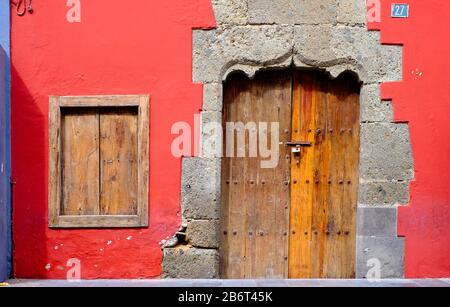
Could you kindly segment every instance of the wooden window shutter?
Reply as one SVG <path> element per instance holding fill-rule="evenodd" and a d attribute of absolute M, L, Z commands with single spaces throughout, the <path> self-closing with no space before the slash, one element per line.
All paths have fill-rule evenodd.
<path fill-rule="evenodd" d="M 148 187 L 149 165 L 149 96 L 106 96 L 50 97 L 49 120 L 49 228 L 95 228 L 144 227 L 148 226 Z"/>

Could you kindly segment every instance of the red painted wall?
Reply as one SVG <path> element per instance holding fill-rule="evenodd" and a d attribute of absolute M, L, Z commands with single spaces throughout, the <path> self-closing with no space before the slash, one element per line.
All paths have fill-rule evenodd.
<path fill-rule="evenodd" d="M 172 122 L 181 121 L 193 122 L 193 115 L 199 111 L 202 101 L 202 85 L 192 84 L 191 71 L 192 46 L 191 31 L 193 27 L 213 27 L 215 22 L 210 0 L 158 0 L 113 1 L 109 0 L 81 1 L 81 23 L 69 23 L 66 19 L 66 1 L 33 1 L 34 13 L 20 18 L 12 11 L 12 130 L 13 176 L 16 181 L 13 194 L 14 256 L 15 276 L 21 278 L 66 278 L 66 262 L 71 258 L 81 259 L 81 278 L 148 278 L 160 275 L 161 253 L 159 242 L 176 232 L 181 222 L 179 200 L 181 159 L 172 158 L 170 151 Z M 49 95 L 142 94 L 151 94 L 150 171 L 150 227 L 146 229 L 102 230 L 48 230 L 47 225 L 47 116 Z"/>
<path fill-rule="evenodd" d="M 382 84 L 382 97 L 393 100 L 395 119 L 400 122 L 409 122 L 415 167 L 415 179 L 411 185 L 411 198 L 408 206 L 399 209 L 399 234 L 406 236 L 405 269 L 406 277 L 450 277 L 450 127 L 450 42 L 449 38 L 450 20 L 450 2 L 439 0 L 414 0 L 402 1 L 382 0 L 382 19 L 380 24 L 372 24 L 372 28 L 379 28 L 381 32 L 381 41 L 385 43 L 404 44 L 404 74 L 402 82 Z M 410 3 L 410 19 L 390 19 L 390 5 L 394 3 Z"/>
<path fill-rule="evenodd" d="M 41 278 L 65 278 L 68 258 L 79 258 L 82 264 L 82 278 L 145 278 L 160 275 L 161 253 L 159 242 L 176 232 L 181 221 L 179 203 L 180 159 L 171 158 L 170 149 L 171 140 L 170 127 L 174 121 L 193 121 L 193 114 L 200 110 L 202 98 L 202 87 L 191 83 L 191 28 L 196 27 L 214 27 L 214 20 L 210 0 L 157 1 L 137 0 L 127 5 L 123 1 L 98 0 L 82 2 L 82 23 L 71 24 L 67 22 L 65 1 L 34 1 L 34 14 L 21 17 L 12 15 L 12 130 L 13 176 L 16 181 L 13 197 L 14 249 L 16 277 Z M 150 228 L 137 230 L 48 230 L 47 225 L 47 126 L 48 95 L 132 94 L 151 93 L 150 198 Z M 390 19 L 390 0 L 382 0 L 382 23 L 370 25 L 381 30 L 382 43 L 404 44 L 404 81 L 382 84 L 382 94 L 385 99 L 393 99 L 396 121 L 409 122 L 415 163 L 415 179 L 411 186 L 411 200 L 409 205 L 399 211 L 399 234 L 406 236 L 406 277 L 450 277 L 450 182 L 450 83 L 449 70 L 450 42 L 448 38 L 450 2 L 439 0 L 408 0 L 411 5 L 410 19 Z"/>

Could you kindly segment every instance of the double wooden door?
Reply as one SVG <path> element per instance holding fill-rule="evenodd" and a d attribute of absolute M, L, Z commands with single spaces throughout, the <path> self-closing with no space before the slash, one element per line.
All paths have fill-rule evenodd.
<path fill-rule="evenodd" d="M 350 75 L 344 74 L 333 81 L 323 72 L 294 70 L 290 71 L 271 71 L 258 73 L 252 81 L 241 74 L 231 75 L 224 86 L 224 127 L 244 128 L 245 142 L 239 145 L 237 137 L 232 139 L 236 155 L 227 154 L 222 163 L 222 198 L 220 255 L 221 259 L 220 269 L 222 278 L 353 278 L 355 273 L 356 214 L 358 182 L 359 146 L 359 83 Z M 259 151 L 257 156 L 251 154 L 251 146 L 263 142 L 269 144 L 272 137 L 279 137 L 279 154 L 274 167 L 262 167 L 261 162 L 270 159 Z M 230 144 L 227 128 L 224 131 L 224 153 Z M 256 135 L 251 129 L 265 129 Z M 236 123 L 231 127 L 227 123 Z M 279 123 L 275 127 L 270 123 Z M 268 123 L 262 126 L 258 123 Z"/>

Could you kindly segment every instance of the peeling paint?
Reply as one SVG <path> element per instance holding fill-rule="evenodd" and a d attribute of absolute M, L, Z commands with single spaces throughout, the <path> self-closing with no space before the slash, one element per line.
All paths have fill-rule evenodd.
<path fill-rule="evenodd" d="M 420 71 L 417 67 L 416 69 L 411 72 L 411 73 L 413 76 L 414 80 L 418 80 L 421 76 L 422 78 L 423 73 L 424 72 Z"/>

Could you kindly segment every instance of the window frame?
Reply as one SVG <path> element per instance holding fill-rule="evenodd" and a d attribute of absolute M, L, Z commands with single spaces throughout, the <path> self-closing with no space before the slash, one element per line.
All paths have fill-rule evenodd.
<path fill-rule="evenodd" d="M 150 125 L 149 121 L 150 105 L 150 95 L 107 95 L 105 96 L 49 96 L 49 120 L 48 125 L 49 131 L 48 142 L 48 164 L 48 224 L 49 228 L 141 228 L 148 227 L 149 222 L 148 211 L 149 177 L 149 137 Z M 61 153 L 61 124 L 62 120 L 61 111 L 62 108 L 111 107 L 138 107 L 138 183 L 137 206 L 137 215 L 61 215 L 61 193 L 62 189 L 61 182 Z"/>

